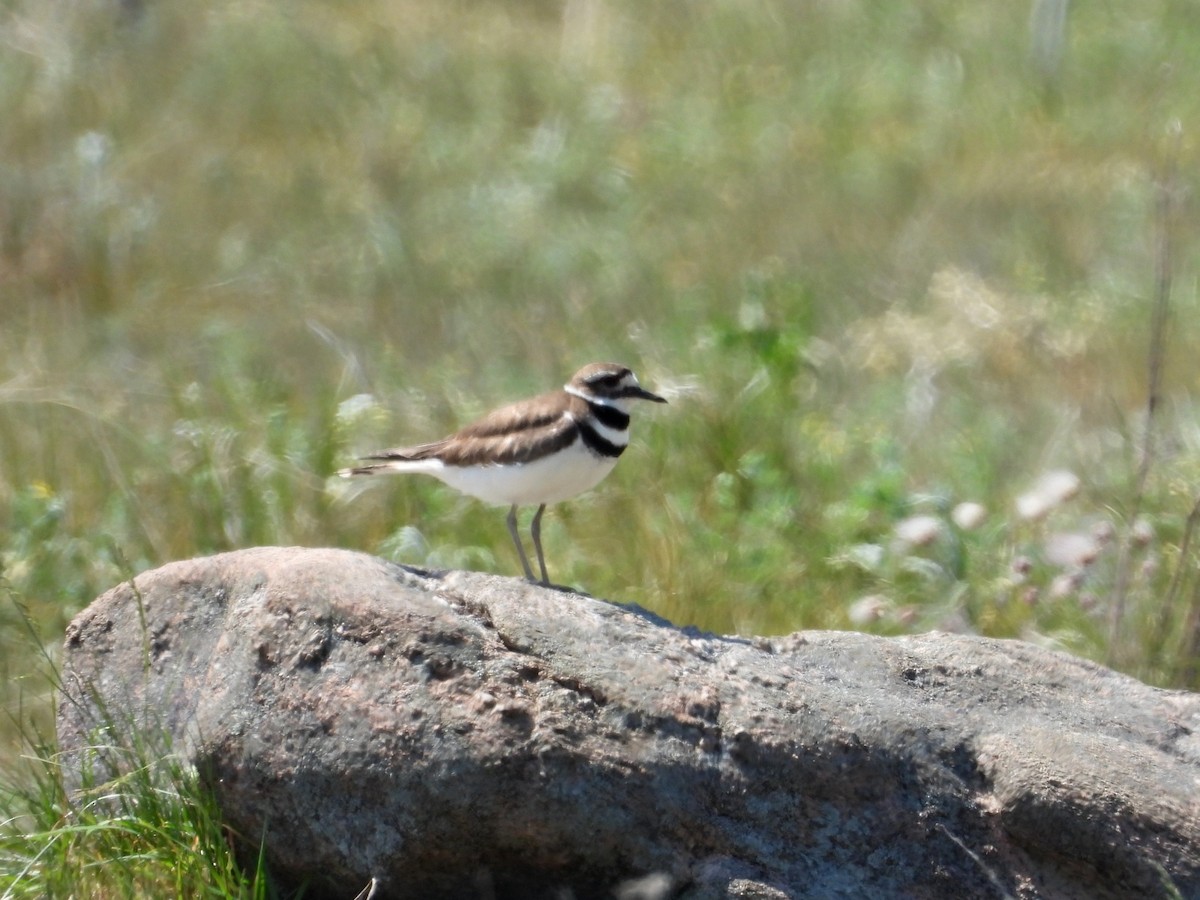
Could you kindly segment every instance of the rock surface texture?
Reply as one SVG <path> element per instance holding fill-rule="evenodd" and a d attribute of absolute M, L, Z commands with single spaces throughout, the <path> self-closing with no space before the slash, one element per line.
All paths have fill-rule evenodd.
<path fill-rule="evenodd" d="M 162 732 L 209 778 L 231 828 L 254 846 L 265 831 L 272 871 L 292 883 L 310 882 L 305 898 L 352 898 L 375 877 L 377 898 L 1003 898 L 1200 897 L 1200 695 L 1157 690 L 1089 663 L 1022 643 L 938 634 L 888 639 L 850 633 L 809 632 L 773 639 L 713 636 L 675 627 L 646 612 L 506 578 L 466 573 L 426 574 L 345 550 L 260 548 L 167 565 L 107 592 L 74 620 L 67 633 L 58 738 L 70 761 L 95 738 L 101 706 L 147 733 Z"/>

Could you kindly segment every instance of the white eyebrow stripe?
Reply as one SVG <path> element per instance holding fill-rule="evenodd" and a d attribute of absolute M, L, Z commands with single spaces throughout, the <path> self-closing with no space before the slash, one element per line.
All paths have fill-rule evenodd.
<path fill-rule="evenodd" d="M 617 409 L 623 412 L 627 411 L 628 398 L 603 398 L 593 395 L 587 394 L 569 385 L 564 385 L 564 391 L 585 401 L 586 402 Z"/>

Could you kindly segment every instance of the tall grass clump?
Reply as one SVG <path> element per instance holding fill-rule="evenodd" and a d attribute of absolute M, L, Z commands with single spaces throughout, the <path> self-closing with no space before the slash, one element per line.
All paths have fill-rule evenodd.
<path fill-rule="evenodd" d="M 161 741 L 135 727 L 121 711 L 105 710 L 90 745 L 63 752 L 49 730 L 42 691 L 59 691 L 58 673 L 40 645 L 39 630 L 8 583 L 1 583 L 6 608 L 11 606 L 24 629 L 31 656 L 41 660 L 36 668 L 10 683 L 4 700 L 9 723 L 0 760 L 0 897 L 6 900 L 72 898 L 145 897 L 203 897 L 265 900 L 281 896 L 266 870 L 265 857 L 245 849 L 261 846 L 261 836 L 234 836 L 223 823 L 214 800 L 198 773 Z"/>
<path fill-rule="evenodd" d="M 151 755 L 135 745 L 119 751 L 127 771 L 118 777 L 85 783 L 69 796 L 63 789 L 65 775 L 52 741 L 35 739 L 27 747 L 20 766 L 0 773 L 0 896 L 14 900 L 24 898 L 193 897 L 264 899 L 277 896 L 262 859 L 239 860 L 212 797 L 203 787 L 195 773 L 176 757 Z M 116 747 L 96 747 L 96 754 L 112 759 Z"/>

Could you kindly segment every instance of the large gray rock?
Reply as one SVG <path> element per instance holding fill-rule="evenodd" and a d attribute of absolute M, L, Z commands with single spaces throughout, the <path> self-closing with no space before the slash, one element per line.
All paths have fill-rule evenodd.
<path fill-rule="evenodd" d="M 643 611 L 490 575 L 422 573 L 346 551 L 262 548 L 167 565 L 107 592 L 74 620 L 67 633 L 58 739 L 78 765 L 105 708 L 151 734 L 162 728 L 211 781 L 223 813 L 236 831 L 255 841 L 265 832 L 272 869 L 293 881 L 313 879 L 306 897 L 351 897 L 376 877 L 379 897 L 632 897 L 1065 898 L 1200 896 L 1200 696 L 1151 688 L 1087 662 L 1020 643 L 939 634 L 889 639 L 850 633 L 807 632 L 776 639 L 717 637 L 679 629 Z"/>

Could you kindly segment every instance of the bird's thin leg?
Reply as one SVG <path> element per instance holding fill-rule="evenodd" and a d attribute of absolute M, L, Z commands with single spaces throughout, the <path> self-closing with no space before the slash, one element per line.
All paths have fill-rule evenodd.
<path fill-rule="evenodd" d="M 546 504 L 541 504 L 538 509 L 533 518 L 531 528 L 531 532 L 541 573 L 542 584 L 548 586 L 550 585 L 544 559 L 543 551 L 540 538 L 540 529 L 542 516 L 546 508 Z"/>
<path fill-rule="evenodd" d="M 524 571 L 526 579 L 532 582 L 534 578 L 528 559 L 520 538 L 517 526 L 517 505 L 513 504 L 506 519 L 508 528 L 516 546 Z M 540 545 L 539 547 L 539 560 L 540 558 Z"/>

